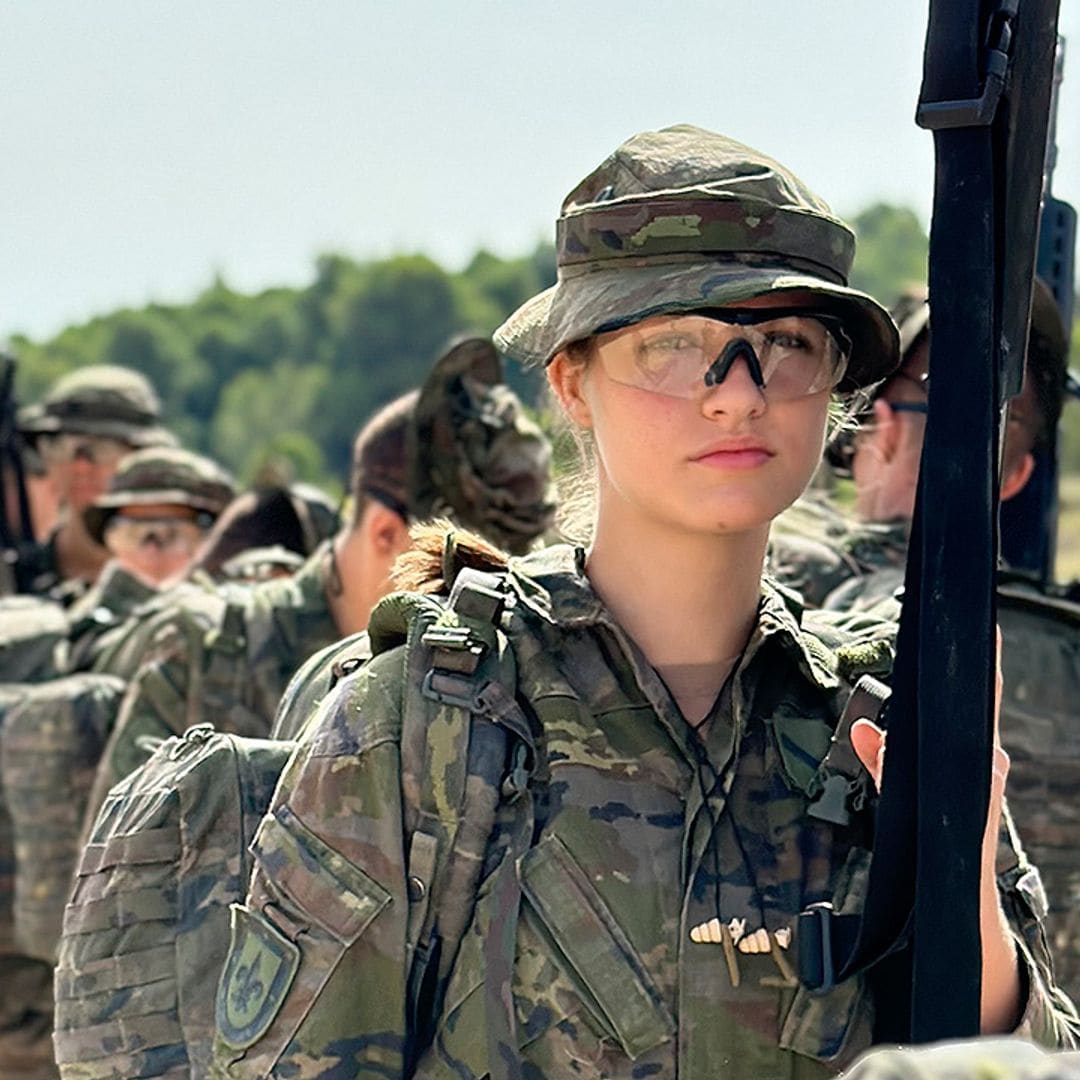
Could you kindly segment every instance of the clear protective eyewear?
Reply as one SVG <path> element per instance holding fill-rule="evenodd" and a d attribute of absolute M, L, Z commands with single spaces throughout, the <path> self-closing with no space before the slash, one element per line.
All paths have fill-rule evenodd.
<path fill-rule="evenodd" d="M 736 360 L 744 360 L 756 385 L 772 400 L 793 400 L 836 387 L 844 377 L 852 346 L 839 317 L 803 308 L 772 308 L 755 309 L 723 308 L 697 309 L 693 313 L 646 320 L 597 345 L 604 372 L 615 382 L 672 397 L 696 399 L 724 381 Z"/>
<path fill-rule="evenodd" d="M 206 536 L 208 524 L 199 519 L 169 516 L 151 517 L 133 517 L 117 514 L 109 519 L 105 529 L 105 537 L 110 550 L 117 554 L 131 553 L 151 544 L 163 551 L 179 551 L 190 555 Z"/>
<path fill-rule="evenodd" d="M 62 432 L 55 434 L 42 434 L 37 441 L 43 459 L 49 464 L 65 464 L 81 459 L 95 465 L 113 466 L 131 451 L 131 447 L 121 440 L 106 436 Z"/>

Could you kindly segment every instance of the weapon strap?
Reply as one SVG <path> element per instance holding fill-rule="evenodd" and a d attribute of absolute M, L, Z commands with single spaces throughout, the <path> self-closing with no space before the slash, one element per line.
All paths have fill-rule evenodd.
<path fill-rule="evenodd" d="M 882 786 L 865 908 L 856 929 L 832 919 L 823 946 L 830 951 L 818 974 L 840 981 L 870 967 L 876 1000 L 875 1041 L 926 1041 L 975 1035 L 979 1032 L 981 957 L 978 914 L 981 844 L 990 786 L 994 654 L 997 475 L 1000 412 L 1003 396 L 1020 388 L 1039 197 L 1023 179 L 1044 157 L 1031 140 L 1044 139 L 1058 0 L 931 0 L 919 124 L 934 131 L 936 161 L 929 286 L 933 319 L 929 413 L 907 567 Z"/>

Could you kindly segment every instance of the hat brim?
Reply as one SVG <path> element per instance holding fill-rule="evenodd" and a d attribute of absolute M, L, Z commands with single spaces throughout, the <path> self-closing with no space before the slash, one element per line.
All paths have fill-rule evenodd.
<path fill-rule="evenodd" d="M 108 493 L 99 497 L 94 503 L 83 511 L 83 520 L 90 535 L 100 545 L 103 541 L 105 529 L 110 518 L 122 507 L 144 505 L 172 505 L 188 507 L 211 514 L 216 518 L 221 513 L 224 504 L 217 500 L 196 495 L 180 489 L 163 489 L 134 492 Z"/>
<path fill-rule="evenodd" d="M 21 433 L 32 439 L 44 435 L 65 433 L 112 438 L 137 448 L 178 446 L 177 438 L 166 429 L 155 425 L 139 425 L 118 421 L 100 420 L 89 418 L 61 418 L 32 406 L 20 411 L 17 426 Z"/>
<path fill-rule="evenodd" d="M 790 268 L 753 265 L 722 260 L 704 261 L 685 263 L 619 264 L 564 279 L 525 303 L 494 333 L 495 343 L 501 351 L 525 364 L 547 364 L 565 345 L 588 338 L 602 326 L 629 325 L 651 316 L 740 303 L 767 294 L 807 290 L 820 298 L 822 309 L 843 318 L 853 345 L 846 375 L 837 389 L 843 393 L 874 384 L 895 369 L 899 361 L 899 333 L 887 310 L 867 294 L 807 273 L 793 272 Z"/>

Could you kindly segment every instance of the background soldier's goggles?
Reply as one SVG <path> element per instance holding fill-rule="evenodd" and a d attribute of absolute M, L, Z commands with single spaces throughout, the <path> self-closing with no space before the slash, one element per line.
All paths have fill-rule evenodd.
<path fill-rule="evenodd" d="M 723 381 L 735 361 L 745 360 L 756 383 L 772 399 L 794 399 L 836 387 L 844 376 L 850 354 L 850 343 L 839 318 L 805 308 L 715 309 L 700 309 L 691 314 L 655 317 L 633 325 L 631 333 L 624 332 L 605 341 L 602 327 L 597 349 L 606 374 L 615 382 L 674 397 L 695 399 Z"/>
<path fill-rule="evenodd" d="M 70 433 L 42 434 L 37 441 L 37 446 L 46 462 L 52 464 L 68 463 L 80 458 L 96 465 L 114 465 L 133 449 L 121 440 L 105 436 Z"/>
<path fill-rule="evenodd" d="M 109 548 L 118 553 L 133 551 L 151 543 L 165 551 L 176 550 L 191 553 L 204 538 L 211 521 L 210 516 L 201 513 L 194 517 L 185 515 L 145 517 L 129 517 L 122 514 L 113 515 L 106 525 L 105 534 Z"/>

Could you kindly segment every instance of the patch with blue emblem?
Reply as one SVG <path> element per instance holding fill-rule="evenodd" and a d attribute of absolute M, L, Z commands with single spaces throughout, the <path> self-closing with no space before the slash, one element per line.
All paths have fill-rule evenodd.
<path fill-rule="evenodd" d="M 243 1049 L 253 1044 L 264 1034 L 277 1015 L 297 972 L 300 961 L 300 949 L 266 920 L 240 904 L 231 906 L 231 941 L 229 954 L 219 983 L 216 1004 L 216 1022 L 219 1034 L 226 1044 L 235 1049 Z"/>

